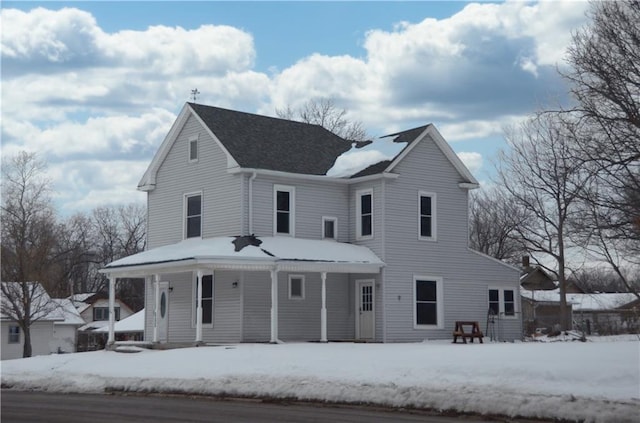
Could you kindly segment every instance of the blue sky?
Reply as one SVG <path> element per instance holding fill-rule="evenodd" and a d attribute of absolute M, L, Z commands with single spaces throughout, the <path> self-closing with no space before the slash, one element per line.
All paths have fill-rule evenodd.
<path fill-rule="evenodd" d="M 564 67 L 563 55 L 572 31 L 584 24 L 585 1 L 472 3 L 460 2 L 2 2 L 2 152 L 4 157 L 21 150 L 36 151 L 48 160 L 59 210 L 64 216 L 100 205 L 145 200 L 134 188 L 192 88 L 200 89 L 198 102 L 245 111 L 273 115 L 277 108 L 294 107 L 312 98 L 331 98 L 340 107 L 347 109 L 351 119 L 362 121 L 372 137 L 433 122 L 480 181 L 487 181 L 492 173 L 490 161 L 502 144 L 502 127 L 516 123 L 548 101 L 568 102 L 565 85 L 555 69 Z"/>

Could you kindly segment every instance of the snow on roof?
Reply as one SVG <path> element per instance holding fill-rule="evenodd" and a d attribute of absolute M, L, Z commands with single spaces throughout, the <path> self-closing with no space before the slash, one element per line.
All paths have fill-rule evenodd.
<path fill-rule="evenodd" d="M 352 148 L 339 156 L 332 167 L 327 171 L 326 175 L 333 177 L 348 177 L 354 175 L 372 165 L 387 160 L 392 160 L 399 155 L 402 150 L 407 146 L 408 142 L 395 142 L 391 139 L 384 138 L 375 140 L 362 147 L 360 143 L 353 143 Z"/>
<path fill-rule="evenodd" d="M 217 260 L 260 261 L 266 264 L 284 261 L 294 261 L 336 263 L 367 264 L 382 266 L 384 263 L 368 248 L 351 244 L 325 240 L 314 240 L 286 237 L 255 237 L 260 242 L 259 246 L 249 245 L 236 252 L 233 241 L 239 237 L 219 237 L 206 239 L 192 238 L 173 244 L 160 247 L 117 260 L 107 265 L 106 269 L 173 262 L 188 260 Z"/>
<path fill-rule="evenodd" d="M 143 309 L 136 313 L 122 320 L 115 322 L 114 327 L 114 332 L 118 333 L 125 332 L 144 332 L 145 316 L 145 310 Z M 108 324 L 95 330 L 94 332 L 103 333 L 108 333 L 109 331 Z"/>
<path fill-rule="evenodd" d="M 88 299 L 97 294 L 95 293 L 78 293 L 80 294 L 75 294 L 68 297 L 71 300 L 75 302 L 84 302 Z"/>
<path fill-rule="evenodd" d="M 80 316 L 79 312 L 74 305 L 72 301 L 67 298 L 63 299 L 50 299 L 59 306 L 58 307 L 55 312 L 59 314 L 63 321 L 54 323 L 56 324 L 65 325 L 84 325 L 85 323 L 84 319 Z"/>
<path fill-rule="evenodd" d="M 28 295 L 31 299 L 32 320 L 63 321 L 64 317 L 58 312 L 59 305 L 52 300 L 42 285 L 38 282 L 26 282 L 29 293 Z M 5 320 L 11 318 L 10 316 L 14 314 L 12 305 L 7 297 L 6 293 L 9 293 L 11 297 L 17 299 L 20 303 L 23 293 L 23 283 L 19 282 L 2 282 L 3 286 L 3 291 L 1 297 L 0 317 Z"/>
<path fill-rule="evenodd" d="M 109 322 L 108 320 L 101 320 L 97 321 L 93 321 L 86 324 L 78 328 L 79 331 L 92 331 L 104 327 L 108 326 Z"/>
<path fill-rule="evenodd" d="M 588 311 L 611 310 L 626 305 L 638 298 L 632 293 L 591 293 L 587 294 L 571 293 L 566 293 L 567 302 L 571 304 L 574 311 Z M 525 297 L 536 301 L 559 302 L 560 298 L 559 289 L 551 290 L 540 290 L 532 291 L 521 288 L 521 294 Z"/>

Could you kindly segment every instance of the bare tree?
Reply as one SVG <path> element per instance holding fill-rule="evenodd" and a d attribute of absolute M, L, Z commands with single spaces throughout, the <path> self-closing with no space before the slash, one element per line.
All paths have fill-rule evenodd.
<path fill-rule="evenodd" d="M 613 207 L 602 199 L 597 188 L 598 179 L 594 179 L 586 191 L 582 194 L 579 203 L 579 213 L 576 217 L 574 226 L 576 230 L 572 235 L 574 242 L 582 246 L 586 252 L 588 257 L 598 262 L 607 264 L 626 291 L 634 294 L 640 299 L 640 288 L 634 282 L 633 269 L 640 270 L 640 252 L 638 241 L 631 235 L 621 235 L 620 221 L 617 207 Z"/>
<path fill-rule="evenodd" d="M 276 109 L 277 116 L 284 119 L 295 120 L 307 123 L 319 125 L 339 136 L 347 140 L 362 141 L 368 139 L 367 134 L 361 122 L 347 119 L 347 110 L 338 108 L 332 99 L 313 99 L 306 102 L 300 109 L 294 110 L 288 106 L 284 109 Z"/>
<path fill-rule="evenodd" d="M 547 269 L 558 275 L 560 292 L 561 325 L 565 330 L 571 325 L 566 302 L 566 262 L 567 252 L 570 247 L 568 240 L 569 226 L 575 212 L 575 204 L 585 185 L 589 181 L 588 168 L 584 167 L 582 161 L 576 158 L 573 153 L 576 128 L 554 114 L 547 113 L 532 118 L 518 127 L 507 130 L 507 143 L 511 150 L 500 152 L 498 166 L 498 182 L 506 190 L 517 206 L 525 212 L 527 219 L 515 227 L 517 235 L 534 258 L 542 256 L 552 258 L 557 267 Z"/>
<path fill-rule="evenodd" d="M 574 34 L 568 57 L 572 70 L 564 75 L 572 84 L 571 92 L 578 101 L 577 112 L 590 128 L 591 136 L 582 138 L 579 144 L 583 158 L 597 165 L 599 171 L 600 203 L 606 203 L 613 212 L 618 211 L 615 224 L 623 238 L 632 237 L 640 241 L 640 198 L 640 77 L 640 1 L 623 0 L 612 2 L 593 2 L 589 13 L 590 23 Z M 610 189 L 602 189 L 608 185 Z"/>
<path fill-rule="evenodd" d="M 59 262 L 58 276 L 60 280 L 60 286 L 63 291 L 57 294 L 60 296 L 65 296 L 92 291 L 91 282 L 95 280 L 97 257 L 95 249 L 96 239 L 90 217 L 83 213 L 77 213 L 67 219 L 61 224 L 62 228 L 58 240 L 59 247 L 62 252 Z"/>
<path fill-rule="evenodd" d="M 49 313 L 52 306 L 47 293 L 42 288 L 50 284 L 51 267 L 56 258 L 56 243 L 58 227 L 49 194 L 51 187 L 45 176 L 46 164 L 33 153 L 22 152 L 2 162 L 3 187 L 2 198 L 2 214 L 1 267 L 2 312 L 17 323 L 24 333 L 23 356 L 28 357 L 32 356 L 31 335 L 30 329 L 33 322 L 45 317 Z"/>
<path fill-rule="evenodd" d="M 92 214 L 93 226 L 95 232 L 96 246 L 95 258 L 96 262 L 95 282 L 94 287 L 96 291 L 105 291 L 108 282 L 104 275 L 97 273 L 98 269 L 115 260 L 144 251 L 146 244 L 146 209 L 143 205 L 135 204 L 129 204 L 116 207 L 100 207 L 95 209 Z M 120 279 L 116 288 L 118 296 L 136 310 L 144 304 L 144 284 L 142 279 Z"/>
<path fill-rule="evenodd" d="M 510 198 L 508 194 L 497 187 L 474 191 L 470 197 L 469 225 L 470 247 L 476 250 L 500 260 L 504 260 L 515 265 L 520 265 L 520 258 L 525 250 L 516 233 L 517 227 L 527 220 L 526 211 L 518 206 L 517 202 Z"/>
<path fill-rule="evenodd" d="M 629 290 L 638 294 L 632 287 L 626 269 L 630 265 L 639 268 L 640 246 L 640 24 L 640 2 L 631 0 L 622 0 L 613 2 L 592 2 L 588 16 L 590 20 L 587 25 L 575 33 L 567 55 L 571 70 L 563 75 L 571 82 L 571 92 L 579 103 L 571 113 L 580 117 L 590 134 L 578 138 L 576 155 L 582 158 L 587 166 L 594 167 L 596 171 L 586 194 L 582 196 L 582 212 L 579 221 L 577 238 L 586 248 L 590 256 L 599 261 L 607 263 Z"/>

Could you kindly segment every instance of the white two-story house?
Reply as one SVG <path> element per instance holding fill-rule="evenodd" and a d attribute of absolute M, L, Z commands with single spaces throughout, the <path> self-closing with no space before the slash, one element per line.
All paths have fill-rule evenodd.
<path fill-rule="evenodd" d="M 408 342 L 451 337 L 455 321 L 478 321 L 484 327 L 489 309 L 499 312 L 502 339 L 521 338 L 520 302 L 518 292 L 519 270 L 468 248 L 468 192 L 479 185 L 432 124 L 366 142 L 353 143 L 337 136 L 319 126 L 196 104 L 186 103 L 138 186 L 148 197 L 148 250 L 111 263 L 104 270 L 112 284 L 119 277 L 146 277 L 145 340 L 174 343 L 197 342 L 212 343 L 355 340 L 383 342 Z"/>

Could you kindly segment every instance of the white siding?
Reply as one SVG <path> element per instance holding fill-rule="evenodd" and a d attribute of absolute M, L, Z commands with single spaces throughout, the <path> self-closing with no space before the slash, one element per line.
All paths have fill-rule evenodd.
<path fill-rule="evenodd" d="M 270 236 L 274 235 L 273 218 L 274 208 L 273 199 L 274 185 L 286 185 L 295 187 L 295 233 L 297 238 L 322 239 L 322 216 L 330 216 L 338 218 L 338 241 L 345 242 L 349 240 L 349 218 L 347 205 L 349 190 L 347 185 L 303 180 L 268 177 L 259 175 L 253 182 L 253 197 L 254 233 L 259 236 Z"/>
<path fill-rule="evenodd" d="M 498 284 L 518 288 L 518 272 L 492 260 L 478 255 L 468 250 L 468 214 L 467 191 L 458 187 L 461 178 L 436 145 L 427 139 L 422 142 L 393 170 L 401 175 L 398 179 L 386 181 L 385 190 L 385 263 L 385 311 L 387 341 L 418 341 L 427 338 L 450 338 L 456 320 L 472 320 L 479 321 L 484 332 L 488 307 L 488 286 Z M 414 329 L 414 275 L 428 275 L 442 278 L 444 295 L 444 329 Z M 437 227 L 437 241 L 418 240 L 418 194 L 420 190 L 437 193 L 436 223 Z M 504 325 L 504 337 L 510 339 L 520 338 L 520 319 L 513 319 Z"/>
<path fill-rule="evenodd" d="M 32 352 L 32 356 L 46 355 L 56 351 L 52 349 L 54 339 L 53 334 L 53 321 L 37 321 L 32 324 L 30 329 Z M 22 358 L 23 354 L 24 336 L 24 332 L 20 328 L 20 342 L 8 344 L 8 334 L 9 326 L 15 324 L 4 320 L 1 324 L 1 331 L 0 335 L 1 339 L 1 360 L 9 359 Z"/>
<path fill-rule="evenodd" d="M 320 273 L 278 272 L 278 311 L 279 339 L 286 341 L 320 340 L 321 286 Z M 244 294 L 243 342 L 265 342 L 270 340 L 271 281 L 269 272 L 245 272 Z M 355 324 L 353 318 L 353 295 L 350 288 L 348 274 L 328 274 L 326 281 L 327 307 L 327 335 L 329 340 L 338 340 L 353 339 Z M 289 274 L 303 275 L 305 279 L 305 299 L 288 299 L 288 282 Z"/>
<path fill-rule="evenodd" d="M 214 309 L 213 325 L 203 325 L 203 342 L 214 343 L 228 343 L 239 342 L 241 337 L 240 331 L 242 326 L 240 300 L 240 287 L 233 287 L 233 282 L 240 281 L 240 272 L 216 271 L 214 275 Z M 169 274 L 161 275 L 160 282 L 168 282 L 171 289 L 169 294 L 168 323 L 168 342 L 181 343 L 195 342 L 195 297 L 195 273 L 189 272 Z M 155 303 L 154 283 L 148 278 L 146 284 L 145 307 L 148 312 L 145 317 L 145 340 L 152 341 Z"/>
<path fill-rule="evenodd" d="M 260 175 L 251 182 L 251 176 L 227 173 L 227 157 L 196 119 L 189 117 L 158 171 L 156 188 L 148 194 L 149 222 L 148 248 L 152 248 L 182 241 L 184 226 L 184 197 L 185 193 L 202 192 L 203 200 L 202 238 L 253 233 L 258 236 L 272 236 L 274 232 L 274 184 L 295 187 L 295 234 L 297 238 L 322 239 L 322 216 L 337 217 L 338 241 L 367 246 L 387 264 L 380 275 L 347 275 L 329 274 L 327 280 L 328 339 L 352 339 L 355 335 L 355 280 L 360 279 L 375 279 L 375 341 L 417 341 L 427 338 L 450 338 L 455 320 L 478 320 L 485 331 L 489 286 L 518 287 L 518 272 L 468 250 L 468 192 L 458 187 L 461 177 L 435 143 L 427 139 L 418 144 L 393 171 L 400 176 L 396 179 L 378 179 L 351 185 Z M 270 340 L 271 282 L 269 272 L 215 272 L 214 327 L 203 329 L 203 341 L 208 342 L 261 342 Z M 305 300 L 288 300 L 288 273 L 282 271 L 279 275 L 279 337 L 284 340 L 316 340 L 320 338 L 320 274 L 305 273 Z M 164 275 L 161 280 L 171 282 L 168 342 L 190 342 L 195 341 L 193 273 Z M 442 278 L 444 319 L 443 330 L 414 329 L 414 275 L 427 275 Z M 435 212 L 437 240 L 418 240 L 418 195 L 420 191 L 434 193 L 437 197 Z M 373 238 L 356 241 L 356 192 L 371 188 L 373 195 Z M 154 304 L 153 285 L 147 280 L 146 302 L 147 310 L 145 338 L 151 340 Z M 520 318 L 502 322 L 502 334 L 506 339 L 520 338 Z M 199 157 L 197 162 L 189 163 L 188 139 L 198 135 Z M 251 204 L 253 219 L 249 223 Z M 232 286 L 235 281 L 239 282 L 238 289 Z"/>
<path fill-rule="evenodd" d="M 109 299 L 97 299 L 91 306 L 84 310 L 80 314 L 83 320 L 88 323 L 93 321 L 93 309 L 97 307 L 100 308 L 109 308 Z M 120 309 L 120 320 L 128 317 L 134 313 L 129 307 L 118 300 L 116 300 L 114 307 Z"/>
<path fill-rule="evenodd" d="M 203 238 L 218 236 L 236 235 L 240 234 L 242 215 L 240 201 L 241 176 L 227 173 L 227 156 L 194 117 L 190 116 L 158 171 L 155 190 L 148 192 L 148 249 L 179 242 L 184 238 L 184 194 L 202 191 L 203 201 L 202 234 Z M 189 162 L 188 150 L 190 137 L 198 135 L 199 157 L 198 162 Z"/>
<path fill-rule="evenodd" d="M 77 327 L 73 325 L 58 324 L 54 324 L 54 328 L 53 339 L 50 345 L 50 351 L 54 353 L 58 352 L 71 353 L 76 352 L 77 332 Z"/>

